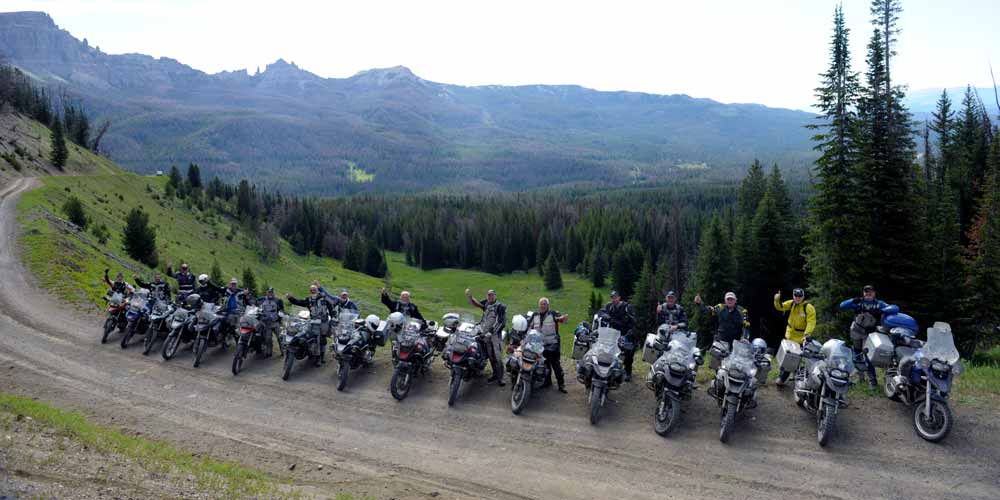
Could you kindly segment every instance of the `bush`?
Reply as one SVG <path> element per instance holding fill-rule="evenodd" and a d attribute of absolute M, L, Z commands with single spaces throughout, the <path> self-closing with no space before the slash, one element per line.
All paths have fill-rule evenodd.
<path fill-rule="evenodd" d="M 106 244 L 110 236 L 109 230 L 106 225 L 102 223 L 102 224 L 92 227 L 92 234 L 97 238 L 99 243 L 103 245 Z"/>
<path fill-rule="evenodd" d="M 155 229 L 149 226 L 149 216 L 139 208 L 133 208 L 126 217 L 126 225 L 123 232 L 123 243 L 125 251 L 133 258 L 151 267 L 156 267 L 158 260 L 156 249 L 156 234 Z"/>
<path fill-rule="evenodd" d="M 82 229 L 85 229 L 88 223 L 88 220 L 85 213 L 82 202 L 76 196 L 72 196 L 63 204 L 62 209 L 63 213 L 67 216 L 68 220 Z"/>

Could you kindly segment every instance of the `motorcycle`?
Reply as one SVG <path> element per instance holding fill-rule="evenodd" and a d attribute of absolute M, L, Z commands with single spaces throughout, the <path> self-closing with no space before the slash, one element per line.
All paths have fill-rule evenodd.
<path fill-rule="evenodd" d="M 343 391 L 346 386 L 351 370 L 370 366 L 373 362 L 376 346 L 384 345 L 385 341 L 381 331 L 379 331 L 380 321 L 376 315 L 369 315 L 364 321 L 358 318 L 358 313 L 350 310 L 342 310 L 338 317 L 338 324 L 339 328 L 334 343 L 334 355 L 338 362 L 338 378 L 337 391 Z"/>
<path fill-rule="evenodd" d="M 420 321 L 404 318 L 401 314 L 397 317 L 390 315 L 388 327 L 393 331 L 400 330 L 395 336 L 392 343 L 392 360 L 394 368 L 390 384 L 390 392 L 396 400 L 401 401 L 406 398 L 411 387 L 413 379 L 429 373 L 435 356 L 438 350 L 435 346 L 439 344 L 443 346 L 450 335 L 443 327 L 439 329 L 431 321 L 426 330 L 422 328 Z"/>
<path fill-rule="evenodd" d="M 199 367 L 204 355 L 221 319 L 219 315 L 219 307 L 212 303 L 204 303 L 201 308 L 195 315 L 194 321 L 192 325 L 195 335 L 193 347 L 195 356 L 193 364 L 195 368 Z"/>
<path fill-rule="evenodd" d="M 510 353 L 506 361 L 506 366 L 510 374 L 512 386 L 511 401 L 511 410 L 513 414 L 520 415 L 530 399 L 532 392 L 543 385 L 549 378 L 550 367 L 545 363 L 543 355 L 544 349 L 544 342 L 542 334 L 536 330 L 524 331 L 527 327 L 527 321 L 523 316 L 517 315 L 513 320 L 512 340 L 508 349 Z"/>
<path fill-rule="evenodd" d="M 164 360 L 170 360 L 176 353 L 180 343 L 191 343 L 195 338 L 194 324 L 196 317 L 196 309 L 201 300 L 199 294 L 189 294 L 174 312 L 170 319 L 170 332 L 164 342 L 161 354 Z"/>
<path fill-rule="evenodd" d="M 104 297 L 107 303 L 106 313 L 107 315 L 103 328 L 103 335 L 101 339 L 102 344 L 106 343 L 109 335 L 116 327 L 120 332 L 124 331 L 127 325 L 126 314 L 127 304 L 123 294 L 115 292 L 109 296 Z"/>
<path fill-rule="evenodd" d="M 149 325 L 145 333 L 143 355 L 147 355 L 151 352 L 156 340 L 158 340 L 161 333 L 169 333 L 170 329 L 170 321 L 175 309 L 174 305 L 164 300 L 160 299 L 155 301 L 152 309 L 149 315 Z"/>
<path fill-rule="evenodd" d="M 758 373 L 766 374 L 770 368 L 770 362 L 766 354 L 766 344 L 761 338 L 753 341 L 761 347 L 756 348 L 744 337 L 732 343 L 731 351 L 722 341 L 717 341 L 712 345 L 713 364 L 717 358 L 719 367 L 708 391 L 716 400 L 721 409 L 720 424 L 720 441 L 724 443 L 728 441 L 735 423 L 736 417 L 744 412 L 757 406 Z"/>
<path fill-rule="evenodd" d="M 128 309 L 126 313 L 127 326 L 125 330 L 125 334 L 122 339 L 120 345 L 122 349 L 127 348 L 132 337 L 138 332 L 145 332 L 149 321 L 149 309 L 147 308 L 149 297 L 149 291 L 145 289 L 140 289 L 128 300 Z"/>
<path fill-rule="evenodd" d="M 232 372 L 234 376 L 239 374 L 246 359 L 248 353 L 252 350 L 259 355 L 263 355 L 265 351 L 265 343 L 271 343 L 270 333 L 262 330 L 259 319 L 260 309 L 256 306 L 248 306 L 240 317 L 238 323 L 239 330 L 237 337 L 237 346 L 234 355 L 232 365 Z"/>
<path fill-rule="evenodd" d="M 954 378 L 963 371 L 958 350 L 956 349 L 950 324 L 937 321 L 933 327 L 927 329 L 927 342 L 923 343 L 913 338 L 916 332 L 903 328 L 895 328 L 890 332 L 891 338 L 878 338 L 886 335 L 878 333 L 870 334 L 867 342 L 871 347 L 869 354 L 876 366 L 884 363 L 879 361 L 888 358 L 893 361 L 886 369 L 884 392 L 889 399 L 901 402 L 913 408 L 913 424 L 916 434 L 928 442 L 939 442 L 947 436 L 955 422 L 948 400 Z M 891 355 L 886 352 L 891 345 Z"/>
<path fill-rule="evenodd" d="M 650 365 L 647 377 L 647 387 L 653 391 L 657 399 L 657 406 L 654 415 L 654 431 L 661 436 L 665 436 L 678 424 L 681 413 L 681 401 L 690 400 L 694 389 L 697 369 L 703 362 L 701 351 L 697 347 L 697 332 L 682 330 L 671 331 L 669 325 L 664 324 L 659 327 L 656 334 L 649 334 L 644 345 L 643 357 Z"/>
<path fill-rule="evenodd" d="M 846 396 L 852 384 L 850 380 L 855 371 L 854 353 L 842 340 L 832 339 L 821 345 L 817 341 L 807 338 L 802 345 L 799 365 L 795 370 L 794 397 L 796 404 L 815 415 L 817 427 L 817 440 L 820 446 L 825 446 L 833 435 L 837 416 L 839 409 L 846 406 Z"/>
<path fill-rule="evenodd" d="M 321 351 L 322 323 L 320 319 L 312 319 L 308 310 L 302 310 L 287 324 L 283 338 L 285 356 L 282 376 L 282 380 L 288 380 L 295 361 L 308 358 L 318 367 L 321 363 L 322 349 Z"/>
<path fill-rule="evenodd" d="M 589 329 L 582 323 L 575 332 L 574 349 L 574 359 L 579 353 L 584 352 L 577 360 L 577 378 L 589 391 L 588 402 L 590 406 L 590 423 L 595 426 L 600 418 L 600 410 L 604 406 L 609 391 L 618 389 L 624 380 L 624 372 L 621 356 L 621 332 L 610 327 L 610 320 L 606 315 L 598 313 L 593 320 L 593 329 Z"/>
<path fill-rule="evenodd" d="M 487 360 L 481 344 L 483 333 L 479 324 L 475 323 L 473 318 L 469 315 L 464 315 L 451 336 L 442 354 L 445 366 L 451 371 L 449 390 L 448 406 L 453 406 L 456 400 L 463 381 L 482 376 Z"/>

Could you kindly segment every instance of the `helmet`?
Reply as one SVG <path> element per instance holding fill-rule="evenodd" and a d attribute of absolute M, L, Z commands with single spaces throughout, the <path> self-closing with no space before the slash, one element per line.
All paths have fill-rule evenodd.
<path fill-rule="evenodd" d="M 526 318 L 522 315 L 515 315 L 512 320 L 512 329 L 515 331 L 522 332 L 528 329 L 528 324 Z"/>
<path fill-rule="evenodd" d="M 365 323 L 369 329 L 373 331 L 377 330 L 380 324 L 380 320 L 378 316 L 373 314 L 369 314 L 365 319 Z"/>
<path fill-rule="evenodd" d="M 767 348 L 767 344 L 765 340 L 761 338 L 755 338 L 752 342 L 752 347 L 755 353 L 761 353 L 766 352 Z"/>
<path fill-rule="evenodd" d="M 793 296 L 799 296 L 804 297 L 805 295 L 805 291 L 801 288 L 796 288 L 792 291 Z"/>
<path fill-rule="evenodd" d="M 443 316 L 443 326 L 450 329 L 457 328 L 460 322 L 460 316 L 456 313 L 448 313 Z"/>
<path fill-rule="evenodd" d="M 194 307 L 201 300 L 200 295 L 192 293 L 187 296 L 186 299 L 187 304 L 191 307 Z"/>
<path fill-rule="evenodd" d="M 387 320 L 388 324 L 394 326 L 398 326 L 402 324 L 405 318 L 403 314 L 397 311 L 390 314 Z"/>
<path fill-rule="evenodd" d="M 198 281 L 202 283 L 207 282 L 209 277 L 208 276 L 207 274 L 200 274 L 198 277 Z"/>
<path fill-rule="evenodd" d="M 299 319 L 306 320 L 310 319 L 310 312 L 307 310 L 300 310 L 297 315 Z"/>

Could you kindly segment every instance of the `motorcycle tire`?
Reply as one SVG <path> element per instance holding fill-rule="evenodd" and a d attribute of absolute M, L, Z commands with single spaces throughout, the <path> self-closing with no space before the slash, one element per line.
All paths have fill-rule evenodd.
<path fill-rule="evenodd" d="M 914 404 L 913 422 L 915 431 L 923 439 L 930 442 L 938 442 L 944 439 L 949 433 L 953 425 L 954 420 L 952 412 L 947 402 L 937 399 L 931 399 L 930 418 L 924 415 L 926 402 L 922 401 Z"/>
<path fill-rule="evenodd" d="M 680 402 L 670 397 L 663 395 L 660 400 L 654 415 L 654 431 L 660 436 L 665 437 L 677 424 L 680 418 Z"/>
<path fill-rule="evenodd" d="M 284 360 L 283 372 L 281 377 L 283 381 L 287 381 L 289 379 L 292 368 L 294 363 L 295 357 L 289 353 L 286 353 Z"/>
<path fill-rule="evenodd" d="M 156 339 L 158 335 L 157 329 L 151 324 L 147 330 L 143 342 L 144 346 L 143 355 L 147 355 L 151 352 Z"/>
<path fill-rule="evenodd" d="M 195 359 L 192 367 L 198 368 L 200 365 L 204 354 L 207 349 L 207 338 L 203 337 L 199 337 L 195 342 Z"/>
<path fill-rule="evenodd" d="M 180 332 L 171 332 L 165 340 L 161 354 L 164 360 L 170 360 L 176 353 L 180 340 Z"/>
<path fill-rule="evenodd" d="M 121 341 L 120 344 L 121 349 L 126 349 L 130 340 L 134 335 L 137 328 L 137 322 L 130 322 L 126 328 L 126 332 Z"/>
<path fill-rule="evenodd" d="M 450 385 L 449 392 L 448 407 L 454 406 L 455 402 L 456 402 L 460 387 L 462 383 L 462 378 L 461 374 L 457 374 L 453 369 Z"/>
<path fill-rule="evenodd" d="M 513 387 L 511 397 L 511 410 L 513 414 L 520 415 L 530 399 L 532 387 L 530 382 L 526 382 L 525 377 L 519 377 Z M 530 375 L 528 378 L 530 381 Z"/>
<path fill-rule="evenodd" d="M 820 409 L 817 413 L 817 437 L 818 443 L 821 447 L 825 447 L 833 435 L 838 411 L 837 407 L 821 403 Z"/>
<path fill-rule="evenodd" d="M 722 443 L 727 443 L 730 437 L 735 424 L 736 410 L 735 405 L 727 403 L 723 408 L 721 418 L 720 433 L 719 438 Z"/>
<path fill-rule="evenodd" d="M 236 351 L 234 354 L 232 366 L 232 372 L 234 376 L 238 375 L 242 368 L 245 359 L 247 348 L 246 344 L 238 344 Z"/>
<path fill-rule="evenodd" d="M 104 324 L 103 333 L 101 340 L 102 345 L 103 344 L 107 343 L 108 337 L 115 327 L 117 321 L 112 317 L 108 317 Z"/>
<path fill-rule="evenodd" d="M 405 373 L 400 373 L 399 370 L 395 370 L 391 379 L 390 386 L 390 391 L 392 395 L 397 401 L 401 401 L 406 398 L 411 386 L 412 379 L 410 371 L 406 371 Z"/>
<path fill-rule="evenodd" d="M 603 393 L 602 389 L 595 385 L 592 385 L 590 393 L 590 422 L 592 425 L 596 425 L 600 418 L 600 411 L 602 404 L 602 399 Z"/>
<path fill-rule="evenodd" d="M 894 385 L 893 377 L 888 374 L 888 373 L 884 377 L 883 388 L 883 392 L 886 397 L 891 400 L 897 402 L 901 401 L 900 397 L 895 388 Z"/>
<path fill-rule="evenodd" d="M 348 359 L 339 360 L 338 372 L 338 376 L 337 391 L 343 391 L 346 387 L 350 372 L 350 365 Z"/>

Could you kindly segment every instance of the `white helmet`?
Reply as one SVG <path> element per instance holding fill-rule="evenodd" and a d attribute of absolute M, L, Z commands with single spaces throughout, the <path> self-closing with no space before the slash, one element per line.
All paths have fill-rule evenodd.
<path fill-rule="evenodd" d="M 208 280 L 209 276 L 206 274 L 200 274 L 198 277 L 198 281 L 201 282 L 205 282 Z"/>
<path fill-rule="evenodd" d="M 528 329 L 528 324 L 527 320 L 524 316 L 519 314 L 514 316 L 512 320 L 512 328 L 514 331 L 523 332 Z"/>
<path fill-rule="evenodd" d="M 451 329 L 457 328 L 461 321 L 460 316 L 456 313 L 447 313 L 442 318 L 444 327 Z"/>
<path fill-rule="evenodd" d="M 297 315 L 298 319 L 306 320 L 310 319 L 310 312 L 307 310 L 300 310 Z"/>
<path fill-rule="evenodd" d="M 365 322 L 368 328 L 373 331 L 377 330 L 380 324 L 380 320 L 378 316 L 373 314 L 369 314 L 365 319 Z"/>
<path fill-rule="evenodd" d="M 388 323 L 393 326 L 397 326 L 401 325 L 404 321 L 404 315 L 398 311 L 390 314 L 387 320 Z"/>

